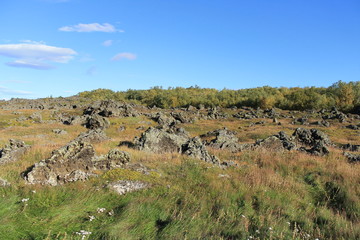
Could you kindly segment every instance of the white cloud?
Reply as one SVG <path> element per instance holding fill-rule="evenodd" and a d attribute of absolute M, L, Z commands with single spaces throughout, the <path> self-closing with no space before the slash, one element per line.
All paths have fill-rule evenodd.
<path fill-rule="evenodd" d="M 65 26 L 58 29 L 59 31 L 70 32 L 105 32 L 109 33 L 114 32 L 124 32 L 123 30 L 119 30 L 117 29 L 112 25 L 108 23 L 101 24 L 97 23 L 93 23 L 87 24 L 80 23 L 80 24 L 69 26 Z"/>
<path fill-rule="evenodd" d="M 5 63 L 9 66 L 16 67 L 24 67 L 38 69 L 50 69 L 55 67 L 47 63 L 49 62 L 62 63 L 66 63 L 72 59 L 77 53 L 73 50 L 69 48 L 63 48 L 51 46 L 39 43 L 33 44 L 22 43 L 20 44 L 4 44 L 0 45 L 0 55 L 16 59 L 12 62 Z"/>
<path fill-rule="evenodd" d="M 118 61 L 122 59 L 133 60 L 135 60 L 137 57 L 137 55 L 132 53 L 128 53 L 124 52 L 125 53 L 120 53 L 114 56 L 111 60 L 114 61 Z"/>
<path fill-rule="evenodd" d="M 29 95 L 33 94 L 32 92 L 19 90 L 14 90 L 4 87 L 0 86 L 0 93 L 6 95 Z"/>
<path fill-rule="evenodd" d="M 113 44 L 113 40 L 107 40 L 103 42 L 102 45 L 108 47 L 112 45 Z"/>
<path fill-rule="evenodd" d="M 39 41 L 25 40 L 20 40 L 20 42 L 24 43 L 33 44 L 37 44 L 44 45 L 47 44 L 43 41 Z"/>

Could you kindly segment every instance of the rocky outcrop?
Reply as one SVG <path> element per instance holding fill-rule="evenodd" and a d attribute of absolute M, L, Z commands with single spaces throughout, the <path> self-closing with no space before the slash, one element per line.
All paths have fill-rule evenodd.
<path fill-rule="evenodd" d="M 30 147 L 30 146 L 25 144 L 23 141 L 13 139 L 9 139 L 9 144 L 4 147 L 5 148 L 0 149 L 0 164 L 4 164 L 10 162 L 17 161 Z"/>
<path fill-rule="evenodd" d="M 305 152 L 314 155 L 322 156 L 329 153 L 328 146 L 332 146 L 331 142 L 327 135 L 320 131 L 316 129 L 311 129 L 297 128 L 291 136 L 288 136 L 285 132 L 280 132 L 277 134 L 261 140 L 257 140 L 254 144 L 240 144 L 239 151 L 254 149 L 259 148 L 266 148 L 266 149 L 279 151 L 280 150 L 296 150 Z"/>
<path fill-rule="evenodd" d="M 122 103 L 117 102 L 112 100 L 106 100 L 104 101 L 97 101 L 93 103 L 84 110 L 84 115 L 99 115 L 105 117 L 135 117 L 139 115 L 130 104 Z"/>
<path fill-rule="evenodd" d="M 139 150 L 157 153 L 176 152 L 181 153 L 182 145 L 187 142 L 189 138 L 187 133 L 181 128 L 171 129 L 166 130 L 161 128 L 156 128 L 150 127 L 142 134 L 140 138 L 135 140 L 135 148 L 139 149 Z"/>
<path fill-rule="evenodd" d="M 102 142 L 110 139 L 106 136 L 105 132 L 101 129 L 93 129 L 86 132 L 79 134 L 79 136 L 74 140 L 79 141 L 80 141 L 92 143 L 97 143 Z"/>
<path fill-rule="evenodd" d="M 190 139 L 185 143 L 181 146 L 181 153 L 191 157 L 199 159 L 209 163 L 215 164 L 219 164 L 221 163 L 219 159 L 215 156 L 208 153 L 205 146 L 199 137 L 195 137 Z"/>
<path fill-rule="evenodd" d="M 236 132 L 230 131 L 226 128 L 222 129 L 219 129 L 200 136 L 203 138 L 211 137 L 215 137 L 215 139 L 211 140 L 212 141 L 206 143 L 207 145 L 216 149 L 226 149 L 232 152 L 236 152 L 239 151 L 240 145 L 238 142 L 238 138 L 236 136 Z"/>
<path fill-rule="evenodd" d="M 160 128 L 154 128 L 150 127 L 148 130 L 143 133 L 139 139 L 135 139 L 135 148 L 141 150 L 150 152 L 159 153 L 174 152 L 179 153 L 195 158 L 202 160 L 209 163 L 217 164 L 221 164 L 220 160 L 216 157 L 208 153 L 205 146 L 199 137 L 191 138 L 189 136 L 183 129 L 179 128 L 164 129 Z"/>
<path fill-rule="evenodd" d="M 176 123 L 177 125 L 177 120 L 173 117 L 172 116 L 168 116 L 161 112 L 160 112 L 153 114 L 149 117 L 158 123 L 162 128 L 169 128 L 175 126 Z"/>
<path fill-rule="evenodd" d="M 343 150 L 346 150 L 354 152 L 359 151 L 360 151 L 360 145 L 358 145 L 348 144 L 350 143 L 346 144 L 343 146 L 342 147 Z"/>
<path fill-rule="evenodd" d="M 107 155 L 98 157 L 95 153 L 93 146 L 89 142 L 76 141 L 72 141 L 65 146 L 53 151 L 50 157 L 37 163 L 24 172 L 23 175 L 24 179 L 30 184 L 38 184 L 54 186 L 81 180 L 86 180 L 91 176 L 95 175 L 94 170 L 100 169 L 101 170 L 107 170 L 120 167 L 130 161 L 129 155 L 116 149 L 110 151 Z"/>
<path fill-rule="evenodd" d="M 356 163 L 360 162 L 360 155 L 356 154 L 352 154 L 352 153 L 345 152 L 344 155 L 348 160 L 349 163 Z"/>
<path fill-rule="evenodd" d="M 95 114 L 87 116 L 83 125 L 84 126 L 88 129 L 103 129 L 101 130 L 108 128 L 110 125 L 110 123 L 108 119 L 99 115 Z"/>

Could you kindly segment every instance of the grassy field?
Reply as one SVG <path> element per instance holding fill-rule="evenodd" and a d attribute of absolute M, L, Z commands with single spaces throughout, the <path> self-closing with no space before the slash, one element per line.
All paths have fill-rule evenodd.
<path fill-rule="evenodd" d="M 132 141 L 135 136 L 140 136 L 143 131 L 137 127 L 157 126 L 155 122 L 143 116 L 128 118 L 110 118 L 111 125 L 106 131 L 111 140 L 94 145 L 97 154 L 104 154 L 113 147 L 129 152 L 133 163 L 140 163 L 154 170 L 149 176 L 126 169 L 118 169 L 102 172 L 88 181 L 71 183 L 55 187 L 26 184 L 20 175 L 26 168 L 50 156 L 51 151 L 64 145 L 86 129 L 77 125 L 63 125 L 59 123 L 35 123 L 30 120 L 19 122 L 15 120 L 21 115 L 28 116 L 35 112 L 31 110 L 19 110 L 20 114 L 16 115 L 10 111 L 0 110 L 0 146 L 4 146 L 10 138 L 20 139 L 33 147 L 18 161 L 0 165 L 0 177 L 11 183 L 10 187 L 0 187 L 0 239 L 345 239 L 360 239 L 360 164 L 349 164 L 340 149 L 330 148 L 331 153 L 323 158 L 294 151 L 274 151 L 262 149 L 237 153 L 232 153 L 223 150 L 207 149 L 222 160 L 234 160 L 240 167 L 223 169 L 177 154 L 155 154 L 138 151 L 124 146 L 118 147 L 120 141 Z M 180 125 L 193 136 L 224 127 L 237 132 L 240 142 L 253 142 L 257 139 L 273 135 L 282 130 L 290 135 L 297 126 L 290 124 L 292 119 L 281 119 L 282 126 L 277 125 L 269 119 L 265 119 L 265 125 L 248 126 L 257 120 L 239 120 L 231 118 L 224 120 L 199 120 L 194 123 Z M 343 128 L 344 124 L 331 120 L 331 127 L 316 127 L 326 133 L 335 144 L 360 144 L 360 136 L 358 131 Z M 150 184 L 150 188 L 120 196 L 103 186 L 115 180 L 140 180 Z M 57 128 L 66 130 L 69 134 L 57 135 L 51 131 Z M 48 110 L 41 111 L 44 120 L 51 120 L 51 115 Z M 82 230 L 92 233 L 84 236 L 77 234 Z M 123 132 L 118 130 L 120 126 L 127 126 Z"/>

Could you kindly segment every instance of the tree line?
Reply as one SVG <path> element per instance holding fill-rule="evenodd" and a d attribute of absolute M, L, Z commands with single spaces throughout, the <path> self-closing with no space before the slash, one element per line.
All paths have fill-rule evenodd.
<path fill-rule="evenodd" d="M 155 106 L 162 108 L 183 107 L 193 106 L 198 107 L 202 106 L 207 107 L 212 107 L 216 106 L 225 107 L 240 107 L 245 106 L 249 107 L 266 109 L 275 107 L 286 110 L 302 110 L 330 108 L 334 106 L 343 111 L 348 112 L 359 111 L 360 107 L 360 81 L 345 83 L 347 82 L 339 81 L 326 88 L 324 87 L 306 87 L 302 88 L 298 87 L 288 88 L 284 87 L 276 88 L 268 86 L 254 88 L 235 90 L 226 89 L 220 90 L 209 88 L 201 88 L 197 86 L 187 88 L 179 87 L 164 89 L 161 87 L 153 87 L 147 90 L 136 90 L 130 89 L 126 91 L 114 91 L 107 89 L 98 89 L 79 93 L 77 96 L 93 100 L 107 100 L 111 99 L 119 101 L 132 102 L 150 107 Z"/>

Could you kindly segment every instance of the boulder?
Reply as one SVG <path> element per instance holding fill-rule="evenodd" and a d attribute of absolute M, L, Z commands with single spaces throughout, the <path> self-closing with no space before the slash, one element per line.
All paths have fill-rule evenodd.
<path fill-rule="evenodd" d="M 9 139 L 9 144 L 4 147 L 5 148 L 0 149 L 0 164 L 4 164 L 10 162 L 17 161 L 30 147 L 30 146 L 25 144 L 23 141 L 13 139 Z"/>
<path fill-rule="evenodd" d="M 136 139 L 135 144 L 135 148 L 145 151 L 157 153 L 174 152 L 181 153 L 181 147 L 188 139 L 188 135 L 181 129 L 176 129 L 168 130 L 160 128 L 156 128 L 150 127 L 141 135 L 140 139 Z"/>
<path fill-rule="evenodd" d="M 220 160 L 215 156 L 208 153 L 205 146 L 199 137 L 189 139 L 184 145 L 183 143 L 181 150 L 182 154 L 205 161 L 206 162 L 214 164 L 220 164 Z"/>
<path fill-rule="evenodd" d="M 95 114 L 94 115 L 90 115 L 86 117 L 85 123 L 83 124 L 86 128 L 91 129 L 104 129 L 109 127 L 110 125 L 110 123 L 108 119 L 99 115 Z"/>
<path fill-rule="evenodd" d="M 226 149 L 232 152 L 236 152 L 240 149 L 240 144 L 238 143 L 238 139 L 236 136 L 236 132 L 230 131 L 226 128 L 222 129 L 219 129 L 200 136 L 203 137 L 214 137 L 216 138 L 206 144 L 210 146 L 217 149 Z"/>
<path fill-rule="evenodd" d="M 356 163 L 360 162 L 360 155 L 348 153 L 349 152 L 344 152 L 344 156 L 346 156 L 348 160 L 348 162 L 352 163 Z"/>
<path fill-rule="evenodd" d="M 49 158 L 41 161 L 32 166 L 23 173 L 24 179 L 30 184 L 38 184 L 54 186 L 76 181 L 82 180 L 82 181 L 86 180 L 91 176 L 97 175 L 93 172 L 98 169 L 102 170 L 106 169 L 107 170 L 120 167 L 129 162 L 130 158 L 128 154 L 117 150 L 111 150 L 107 155 L 98 157 L 95 153 L 93 146 L 89 142 L 78 141 L 74 140 L 58 150 L 54 150 Z"/>

